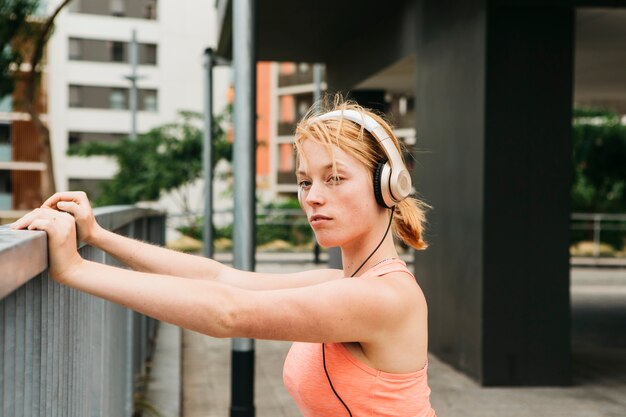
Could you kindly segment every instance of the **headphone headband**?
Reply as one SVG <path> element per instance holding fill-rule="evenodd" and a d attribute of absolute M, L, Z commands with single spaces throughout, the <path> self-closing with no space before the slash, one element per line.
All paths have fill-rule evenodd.
<path fill-rule="evenodd" d="M 335 119 L 339 120 L 346 119 L 360 125 L 374 137 L 382 147 L 388 162 L 378 168 L 375 177 L 375 192 L 377 200 L 382 206 L 390 208 L 406 198 L 411 193 L 411 177 L 393 141 L 383 127 L 372 117 L 356 110 L 348 109 L 328 112 L 313 119 L 314 121 Z"/>

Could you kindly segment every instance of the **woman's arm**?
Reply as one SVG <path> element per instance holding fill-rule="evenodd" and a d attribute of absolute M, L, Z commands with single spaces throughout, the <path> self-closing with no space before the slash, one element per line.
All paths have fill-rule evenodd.
<path fill-rule="evenodd" d="M 357 278 L 344 278 L 305 287 L 263 291 L 252 291 L 207 280 L 199 280 L 133 271 L 83 260 L 76 250 L 75 223 L 70 214 L 43 208 L 28 226 L 29 230 L 44 230 L 48 235 L 49 263 L 48 274 L 60 283 L 125 306 L 158 319 L 217 337 L 245 337 L 312 342 L 367 342 L 383 340 L 404 322 L 416 300 L 404 275 L 400 278 L 389 275 L 384 278 L 371 279 Z M 233 270 L 234 279 L 239 281 L 241 272 Z"/>
<path fill-rule="evenodd" d="M 239 274 L 233 274 L 235 270 L 216 261 L 202 257 L 178 252 L 122 236 L 102 228 L 95 219 L 89 200 L 84 192 L 61 192 L 53 195 L 42 205 L 42 209 L 33 211 L 14 223 L 13 227 L 17 229 L 27 227 L 41 215 L 40 210 L 52 209 L 71 214 L 76 221 L 79 240 L 101 249 L 136 271 L 218 281 L 225 284 L 252 290 L 265 290 L 313 285 L 341 277 L 342 271 L 327 269 L 288 274 L 264 274 L 239 271 Z"/>
<path fill-rule="evenodd" d="M 84 261 L 56 279 L 63 284 L 122 305 L 152 317 L 215 337 L 246 337 L 264 339 L 312 342 L 372 342 L 382 340 L 402 322 L 410 308 L 407 292 L 399 285 L 390 285 L 388 280 L 379 279 L 375 280 L 346 278 L 307 287 L 265 291 L 251 291 L 210 281 L 141 273 L 88 261 Z"/>
<path fill-rule="evenodd" d="M 124 264 L 137 271 L 165 275 L 180 276 L 188 278 L 211 280 L 249 290 L 266 290 L 307 286 L 316 284 L 343 277 L 342 270 L 324 269 L 287 274 L 269 274 L 241 271 L 204 257 L 182 253 L 128 238 L 101 228 L 90 240 L 90 244 L 99 248 L 110 254 Z"/>
<path fill-rule="evenodd" d="M 98 227 L 85 242 L 106 252 L 122 263 L 137 271 L 170 275 L 174 275 L 197 279 L 216 279 L 221 269 L 225 266 L 219 262 L 206 258 L 172 250 L 123 236 L 98 226 Z"/>

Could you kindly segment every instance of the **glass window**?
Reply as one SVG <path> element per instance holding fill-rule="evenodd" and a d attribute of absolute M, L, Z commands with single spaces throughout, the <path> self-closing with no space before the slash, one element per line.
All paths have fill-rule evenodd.
<path fill-rule="evenodd" d="M 11 112 L 13 108 L 12 105 L 12 93 L 11 95 L 10 93 L 3 97 L 0 97 L 0 112 Z"/>
<path fill-rule="evenodd" d="M 111 62 L 124 62 L 126 61 L 125 56 L 125 42 L 120 42 L 114 41 L 110 43 L 110 58 Z"/>
<path fill-rule="evenodd" d="M 146 111 L 155 112 L 158 110 L 157 95 L 156 91 L 145 91 L 143 99 L 143 108 L 142 110 Z"/>
<path fill-rule="evenodd" d="M 153 44 L 140 44 L 140 64 L 156 65 L 157 61 L 157 45 Z"/>
<path fill-rule="evenodd" d="M 91 14 L 98 15 L 136 18 L 139 19 L 156 20 L 158 12 L 158 0 L 72 0 L 68 6 L 71 13 Z M 39 1 L 44 5 L 49 2 Z M 40 13 L 45 15 L 45 10 Z"/>
<path fill-rule="evenodd" d="M 110 94 L 110 109 L 122 110 L 126 109 L 125 90 L 121 89 L 111 89 Z"/>
<path fill-rule="evenodd" d="M 295 167 L 295 154 L 292 143 L 280 143 L 278 150 L 278 165 L 277 180 L 278 184 L 296 184 Z"/>
<path fill-rule="evenodd" d="M 110 2 L 110 11 L 111 15 L 120 17 L 125 16 L 125 8 L 126 10 L 125 0 L 109 0 Z"/>
<path fill-rule="evenodd" d="M 70 85 L 69 88 L 69 103 L 70 107 L 82 107 L 82 89 L 80 86 Z"/>
<path fill-rule="evenodd" d="M 7 170 L 0 170 L 0 194 L 9 193 L 10 195 L 11 191 L 11 171 Z"/>
<path fill-rule="evenodd" d="M 12 159 L 11 137 L 10 132 L 10 125 L 7 123 L 0 123 L 0 161 L 5 162 L 11 161 Z"/>
<path fill-rule="evenodd" d="M 145 0 L 144 11 L 144 16 L 143 16 L 145 19 L 154 20 L 156 19 L 157 9 L 156 0 Z"/>
<path fill-rule="evenodd" d="M 10 144 L 10 125 L 7 123 L 0 123 L 0 145 L 6 144 Z"/>
<path fill-rule="evenodd" d="M 69 41 L 69 59 L 72 60 L 80 60 L 82 57 L 81 50 L 81 46 L 82 42 L 80 39 L 70 38 Z"/>
<path fill-rule="evenodd" d="M 68 139 L 69 146 L 70 145 L 74 145 L 80 143 L 82 138 L 80 137 L 82 136 L 81 133 L 77 132 L 69 132 Z"/>
<path fill-rule="evenodd" d="M 93 142 L 117 142 L 128 136 L 126 133 L 118 133 L 96 132 L 92 132 L 70 131 L 68 135 L 68 143 L 71 145 L 82 143 Z"/>

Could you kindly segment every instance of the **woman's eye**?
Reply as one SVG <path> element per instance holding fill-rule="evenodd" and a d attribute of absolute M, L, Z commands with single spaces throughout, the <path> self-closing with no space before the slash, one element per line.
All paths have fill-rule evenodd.
<path fill-rule="evenodd" d="M 332 176 L 327 180 L 331 183 L 337 183 L 341 182 L 342 178 L 339 176 Z"/>
<path fill-rule="evenodd" d="M 311 183 L 312 182 L 305 180 L 303 180 L 298 183 L 298 184 L 300 188 L 306 188 L 310 187 Z"/>

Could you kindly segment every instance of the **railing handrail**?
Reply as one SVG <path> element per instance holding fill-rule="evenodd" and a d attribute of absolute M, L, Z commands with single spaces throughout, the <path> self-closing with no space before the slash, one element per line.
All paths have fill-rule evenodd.
<path fill-rule="evenodd" d="M 4 226 L 0 231 L 0 300 L 48 268 L 47 245 L 47 236 L 45 232 L 35 231 L 13 230 Z M 94 209 L 94 213 L 99 224 L 105 229 L 114 230 L 129 224 L 138 218 L 155 216 L 163 214 L 157 210 L 126 205 L 124 206 L 110 206 Z"/>
<path fill-rule="evenodd" d="M 626 214 L 601 213 L 571 213 L 571 220 L 588 220 L 609 221 L 626 221 Z"/>

